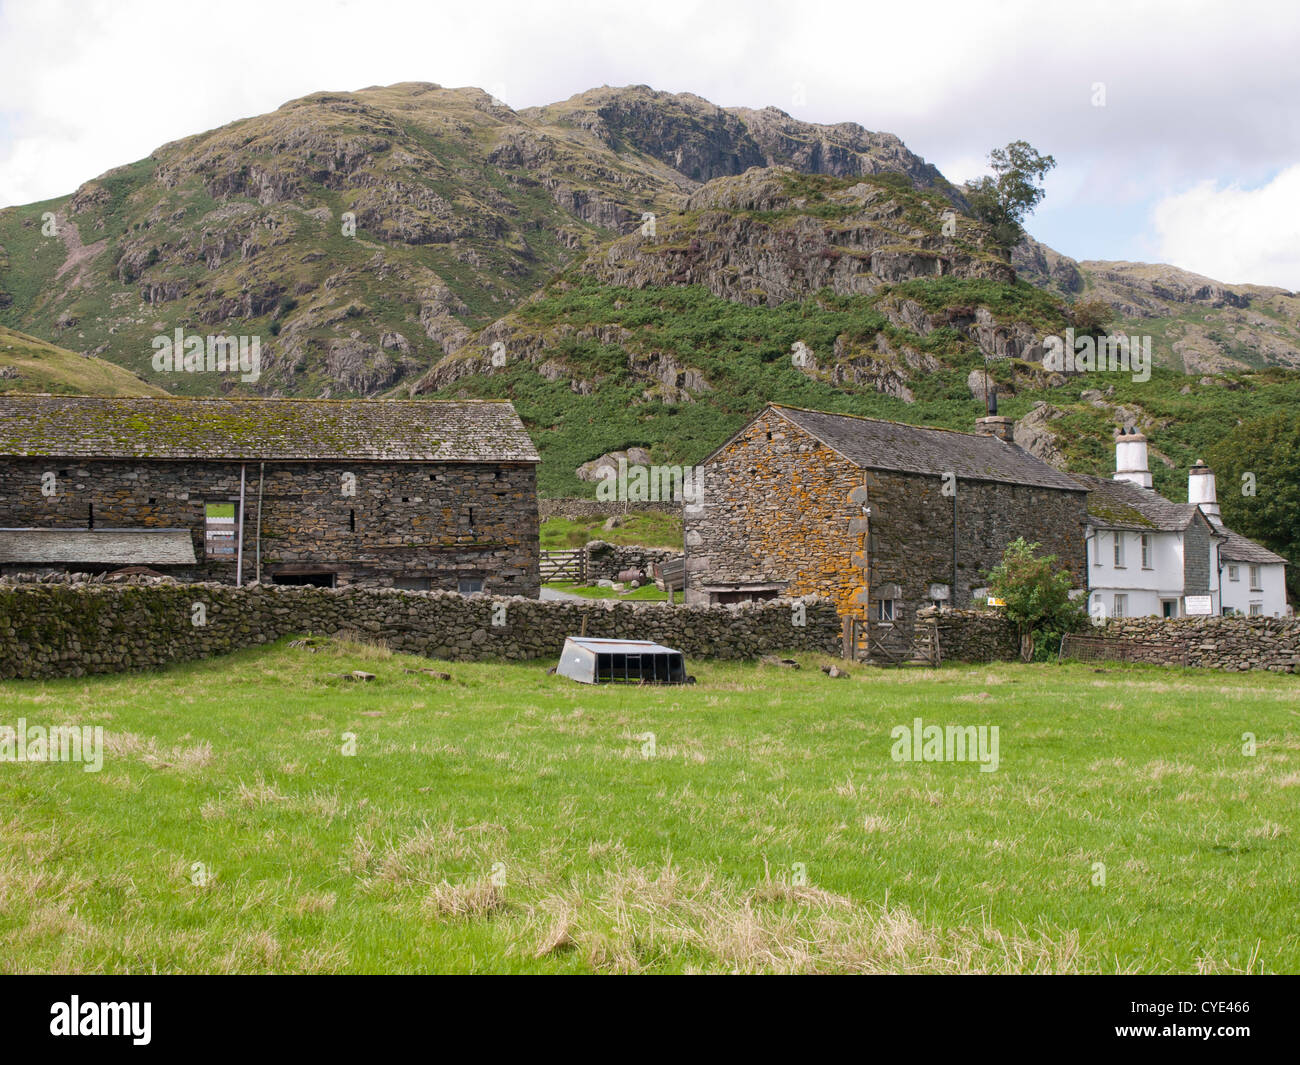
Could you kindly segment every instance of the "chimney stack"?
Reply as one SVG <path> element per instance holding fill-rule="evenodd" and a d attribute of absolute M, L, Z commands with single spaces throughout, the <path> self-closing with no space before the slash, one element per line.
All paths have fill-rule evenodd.
<path fill-rule="evenodd" d="M 1148 453 L 1147 438 L 1135 428 L 1119 430 L 1116 439 L 1116 472 L 1112 479 L 1119 481 L 1126 481 L 1147 489 L 1153 488 L 1153 480 L 1148 467 Z"/>
<path fill-rule="evenodd" d="M 1214 472 L 1199 458 L 1189 473 L 1188 502 L 1198 506 L 1202 512 L 1216 521 L 1220 519 L 1220 510 L 1217 500 L 1216 478 Z"/>
<path fill-rule="evenodd" d="M 1012 418 L 993 415 L 980 418 L 976 420 L 976 433 L 983 435 L 994 436 L 1008 443 L 1014 443 L 1014 422 Z"/>

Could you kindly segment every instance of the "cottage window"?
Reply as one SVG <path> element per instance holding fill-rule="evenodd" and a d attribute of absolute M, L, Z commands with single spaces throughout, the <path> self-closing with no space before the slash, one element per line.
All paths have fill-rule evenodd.
<path fill-rule="evenodd" d="M 1127 616 L 1127 594 L 1115 594 L 1113 598 L 1113 607 L 1112 616 L 1116 618 L 1122 618 Z"/>
<path fill-rule="evenodd" d="M 1147 534 L 1142 534 L 1140 538 L 1141 544 L 1142 569 L 1152 569 L 1151 558 L 1151 537 Z"/>
<path fill-rule="evenodd" d="M 1094 556 L 1094 565 L 1102 565 L 1104 560 L 1103 556 L 1102 537 L 1099 531 L 1093 534 Z"/>
<path fill-rule="evenodd" d="M 882 599 L 873 601 L 871 612 L 871 620 L 879 622 L 894 622 L 896 615 L 897 601 L 893 599 Z"/>
<path fill-rule="evenodd" d="M 1236 565 L 1228 565 L 1228 577 L 1231 582 L 1235 582 L 1239 581 L 1239 567 Z"/>
<path fill-rule="evenodd" d="M 1262 602 L 1251 602 L 1249 605 L 1249 614 L 1252 616 L 1262 616 Z"/>
<path fill-rule="evenodd" d="M 1124 537 L 1121 532 L 1117 531 L 1113 535 L 1113 564 L 1115 568 L 1125 568 L 1125 550 Z"/>
<path fill-rule="evenodd" d="M 1250 589 L 1253 591 L 1262 591 L 1262 586 L 1260 582 L 1260 567 L 1257 565 L 1250 565 L 1249 570 Z"/>

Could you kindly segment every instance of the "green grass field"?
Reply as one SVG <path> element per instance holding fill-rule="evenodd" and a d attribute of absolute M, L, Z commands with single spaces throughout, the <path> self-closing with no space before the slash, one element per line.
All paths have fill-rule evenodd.
<path fill-rule="evenodd" d="M 899 672 L 852 667 L 848 679 L 828 679 L 807 656 L 801 669 L 691 661 L 698 684 L 683 688 L 587 687 L 546 673 L 550 664 L 436 664 L 356 644 L 326 643 L 317 654 L 281 644 L 158 674 L 0 684 L 0 723 L 104 725 L 107 749 L 101 773 L 68 763 L 0 763 L 0 971 L 393 971 L 833 971 L 1276 972 L 1300 970 L 1300 929 L 1295 922 L 1300 781 L 1300 678 L 1115 666 L 998 665 Z M 918 717 L 928 724 L 999 726 L 1000 766 L 992 773 L 971 762 L 894 762 L 891 730 Z M 341 679 L 354 668 L 378 675 L 369 684 Z M 1243 732 L 1257 737 L 1254 756 L 1243 754 Z M 445 669 L 451 680 L 406 669 Z"/>
<path fill-rule="evenodd" d="M 603 528 L 604 518 L 572 520 L 562 517 L 551 517 L 541 522 L 539 530 L 542 550 L 560 550 L 575 549 L 595 540 L 618 544 L 682 549 L 682 516 L 654 512 L 629 514 L 623 517 L 624 524 L 609 530 Z"/>
<path fill-rule="evenodd" d="M 592 585 L 580 585 L 570 581 L 555 581 L 544 584 L 546 588 L 583 598 L 640 601 L 667 602 L 668 594 L 661 590 L 652 582 L 648 582 L 635 589 L 621 593 L 613 589 Z M 675 598 L 677 602 L 681 602 L 681 595 L 677 594 Z"/>

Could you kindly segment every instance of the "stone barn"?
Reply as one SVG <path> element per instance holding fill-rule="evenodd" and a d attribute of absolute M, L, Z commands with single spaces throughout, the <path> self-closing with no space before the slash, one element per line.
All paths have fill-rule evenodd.
<path fill-rule="evenodd" d="M 832 599 L 842 616 L 868 618 L 899 645 L 910 640 L 917 608 L 936 605 L 968 607 L 1008 543 L 1022 535 L 1060 558 L 1080 589 L 1086 586 L 1084 537 L 1087 493 L 1079 483 L 1014 444 L 1011 418 L 980 417 L 974 434 L 774 405 L 770 405 L 705 461 L 701 501 L 684 508 L 687 604 L 707 604 L 815 594 Z"/>
<path fill-rule="evenodd" d="M 0 573 L 142 569 L 191 580 L 389 587 L 538 596 L 539 557 L 536 467 L 540 457 L 509 402 L 468 402 L 199 398 L 121 398 L 9 394 L 0 396 Z"/>

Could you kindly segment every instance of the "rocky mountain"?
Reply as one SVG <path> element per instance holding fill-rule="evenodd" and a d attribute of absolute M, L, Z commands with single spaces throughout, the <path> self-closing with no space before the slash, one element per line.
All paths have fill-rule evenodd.
<path fill-rule="evenodd" d="M 799 122 L 776 110 L 726 112 L 694 96 L 659 93 L 644 87 L 595 90 L 558 105 L 516 113 L 479 90 L 410 83 L 349 93 L 319 93 L 290 102 L 275 111 L 163 146 L 146 159 L 88 181 L 70 196 L 0 212 L 0 320 L 151 376 L 152 338 L 175 330 L 261 336 L 265 367 L 256 389 L 272 394 L 371 395 L 413 376 L 539 287 L 546 278 L 601 240 L 634 230 L 645 218 L 680 205 L 702 180 L 777 161 L 838 174 L 900 172 L 927 187 L 948 188 L 942 177 L 894 138 L 849 123 L 826 127 Z M 233 390 L 242 384 L 197 375 L 165 382 L 174 392 Z"/>

